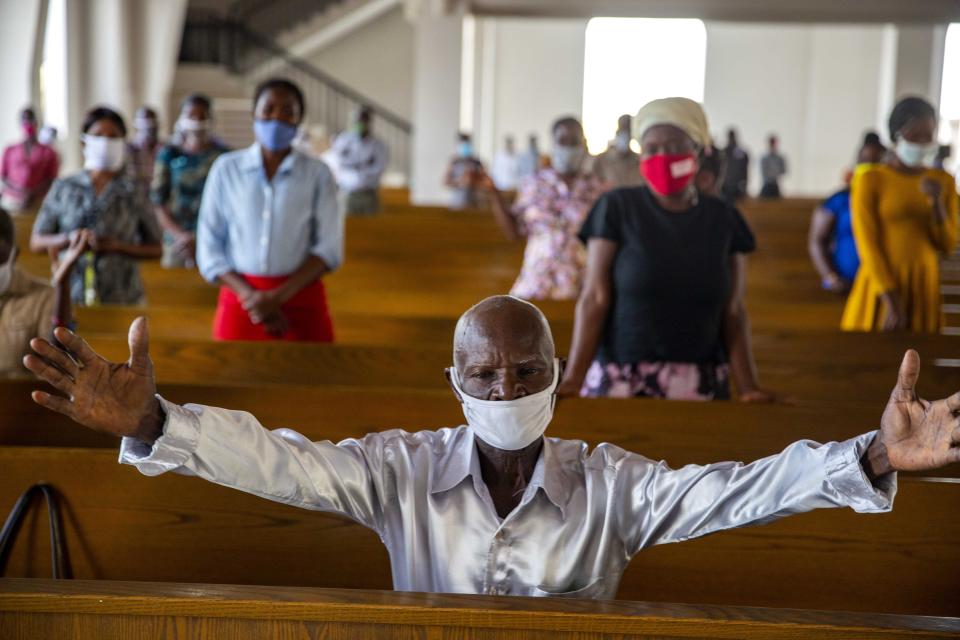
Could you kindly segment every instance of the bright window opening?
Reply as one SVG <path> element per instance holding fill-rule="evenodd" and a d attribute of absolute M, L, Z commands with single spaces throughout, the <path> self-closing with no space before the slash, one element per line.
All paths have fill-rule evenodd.
<path fill-rule="evenodd" d="M 41 64 L 39 72 L 40 78 L 40 94 L 43 118 L 43 124 L 55 127 L 61 140 L 67 135 L 67 124 L 68 120 L 67 105 L 66 0 L 50 0 L 48 7 Z"/>
<path fill-rule="evenodd" d="M 948 144 L 952 146 L 952 154 L 945 165 L 947 169 L 956 172 L 960 167 L 960 115 L 960 84 L 956 81 L 960 74 L 960 23 L 953 23 L 948 28 L 945 42 L 940 109 L 940 124 L 939 139 L 942 144 Z"/>
<path fill-rule="evenodd" d="M 604 151 L 614 136 L 618 117 L 623 114 L 635 114 L 643 104 L 653 99 L 674 96 L 684 97 L 703 102 L 706 55 L 706 31 L 702 21 L 694 19 L 595 18 L 587 24 L 585 45 L 583 115 L 584 127 L 590 152 L 594 154 Z"/>

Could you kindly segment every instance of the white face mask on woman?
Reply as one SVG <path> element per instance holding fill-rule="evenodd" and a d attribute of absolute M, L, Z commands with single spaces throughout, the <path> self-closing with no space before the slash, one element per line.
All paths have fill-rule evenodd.
<path fill-rule="evenodd" d="M 125 146 L 124 139 L 100 136 L 83 135 L 84 170 L 117 171 L 123 166 L 125 159 Z"/>
<path fill-rule="evenodd" d="M 6 294 L 9 290 L 12 282 L 14 264 L 16 260 L 17 253 L 17 249 L 13 248 L 5 263 L 0 266 L 0 295 Z"/>
<path fill-rule="evenodd" d="M 896 143 L 895 153 L 903 163 L 911 167 L 931 166 L 937 151 L 938 147 L 936 143 L 932 143 L 924 145 L 910 142 L 901 137 Z"/>
<path fill-rule="evenodd" d="M 499 401 L 483 400 L 469 396 L 461 389 L 455 367 L 450 368 L 449 373 L 452 384 L 460 398 L 463 412 L 469 427 L 475 435 L 488 444 L 502 450 L 520 450 L 530 445 L 543 435 L 552 417 L 556 399 L 555 391 L 558 386 L 560 363 L 555 357 L 552 383 L 545 390 L 513 400 Z"/>

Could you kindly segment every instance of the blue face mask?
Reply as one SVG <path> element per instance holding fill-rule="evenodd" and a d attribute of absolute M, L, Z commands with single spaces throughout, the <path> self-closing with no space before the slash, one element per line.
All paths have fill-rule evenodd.
<path fill-rule="evenodd" d="M 473 154 L 473 150 L 472 143 L 468 142 L 460 142 L 458 145 L 458 155 L 463 158 L 470 158 Z"/>
<path fill-rule="evenodd" d="M 253 130 L 257 140 L 264 148 L 275 152 L 284 150 L 290 148 L 297 133 L 297 126 L 278 120 L 264 120 L 256 119 L 253 124 Z"/>

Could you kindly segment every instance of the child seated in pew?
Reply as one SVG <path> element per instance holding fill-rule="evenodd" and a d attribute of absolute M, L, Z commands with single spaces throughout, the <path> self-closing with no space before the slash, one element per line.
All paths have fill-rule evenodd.
<path fill-rule="evenodd" d="M 69 275 L 78 258 L 87 248 L 90 240 L 88 230 L 81 230 L 71 237 L 69 247 L 58 264 L 50 284 L 44 282 L 16 266 L 18 254 L 15 238 L 15 227 L 9 214 L 0 208 L 0 378 L 27 374 L 22 364 L 22 359 L 29 351 L 29 342 L 32 338 L 41 336 L 52 340 L 53 329 L 58 326 L 73 326 L 69 289 Z"/>

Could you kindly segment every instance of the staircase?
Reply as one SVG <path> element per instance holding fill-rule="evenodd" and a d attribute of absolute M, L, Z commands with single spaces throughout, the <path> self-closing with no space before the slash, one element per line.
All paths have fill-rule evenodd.
<path fill-rule="evenodd" d="M 181 63 L 217 64 L 240 79 L 247 88 L 247 95 L 252 95 L 255 86 L 268 77 L 282 76 L 296 83 L 303 91 L 307 107 L 303 128 L 308 133 L 310 146 L 317 152 L 325 151 L 337 133 L 347 128 L 355 111 L 361 106 L 368 106 L 374 113 L 376 134 L 386 145 L 390 157 L 383 182 L 390 186 L 405 186 L 409 181 L 412 125 L 406 119 L 347 86 L 307 61 L 292 54 L 276 42 L 276 37 L 290 28 L 291 20 L 303 21 L 341 5 L 345 0 L 240 0 L 231 7 L 226 18 L 209 13 L 191 12 L 185 24 L 179 59 Z M 219 135 L 231 146 L 241 146 L 252 143 L 250 101 L 214 96 Z"/>

